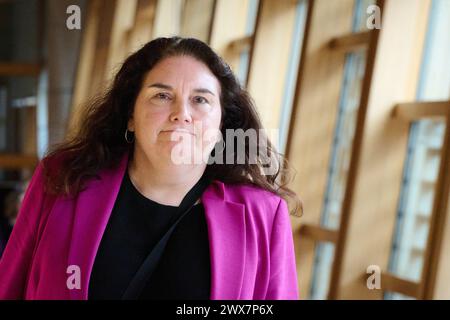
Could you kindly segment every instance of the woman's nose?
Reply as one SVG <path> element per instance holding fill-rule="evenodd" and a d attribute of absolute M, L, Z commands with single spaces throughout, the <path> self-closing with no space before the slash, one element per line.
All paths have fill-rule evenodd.
<path fill-rule="evenodd" d="M 185 101 L 181 101 L 183 102 L 178 102 L 174 103 L 174 109 L 171 115 L 170 114 L 170 119 L 171 121 L 192 122 L 192 116 L 191 116 L 189 103 Z"/>

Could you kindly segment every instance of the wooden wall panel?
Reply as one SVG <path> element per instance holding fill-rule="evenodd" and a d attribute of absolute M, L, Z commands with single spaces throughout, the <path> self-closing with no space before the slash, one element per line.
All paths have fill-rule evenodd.
<path fill-rule="evenodd" d="M 109 48 L 111 44 L 111 32 L 114 19 L 115 8 L 117 4 L 117 0 L 113 0 L 109 1 L 103 0 L 101 4 L 101 8 L 98 15 L 99 24 L 96 42 L 95 54 L 89 58 L 94 60 L 90 76 L 91 77 L 85 80 L 90 82 L 89 91 L 87 98 L 94 96 L 103 91 L 107 85 L 106 81 L 108 73 L 107 68 L 108 55 L 110 51 Z"/>
<path fill-rule="evenodd" d="M 135 22 L 136 12 L 138 1 L 136 0 L 117 0 L 117 3 L 115 7 L 111 31 L 110 40 L 108 51 L 105 80 L 110 81 L 120 68 L 121 64 L 126 57 L 130 54 L 129 49 L 129 33 L 131 32 Z"/>
<path fill-rule="evenodd" d="M 82 102 L 83 104 L 89 97 L 92 84 L 90 80 L 94 66 L 94 58 L 96 51 L 96 47 L 100 22 L 99 16 L 102 5 L 102 0 L 93 0 L 88 3 L 87 10 L 86 21 L 84 25 L 84 29 L 82 38 L 82 42 L 80 50 L 76 76 L 72 101 L 72 109 L 68 135 L 70 135 L 78 126 L 79 116 Z"/>
<path fill-rule="evenodd" d="M 181 25 L 181 18 L 183 2 L 182 0 L 158 0 L 157 4 L 156 9 L 155 19 L 153 29 L 153 38 L 171 36 L 178 35 L 180 31 Z"/>
<path fill-rule="evenodd" d="M 181 18 L 180 24 L 180 36 L 185 37 L 193 37 L 208 43 L 210 34 L 211 25 L 213 17 L 214 5 L 215 0 L 186 0 Z"/>
<path fill-rule="evenodd" d="M 351 24 L 354 0 L 329 1 L 325 0 L 315 0 L 310 2 L 306 27 L 305 42 L 303 50 L 296 96 L 291 123 L 291 128 L 287 148 L 287 156 L 291 164 L 297 171 L 295 180 L 290 184 L 291 188 L 297 192 L 304 202 L 304 216 L 300 219 L 291 219 L 294 230 L 300 293 L 301 299 L 308 298 L 311 281 L 314 256 L 315 242 L 299 235 L 300 226 L 306 223 L 319 226 L 328 174 L 328 169 L 340 94 L 345 59 L 343 53 L 330 50 L 329 43 L 333 38 L 348 34 L 351 30 Z"/>
<path fill-rule="evenodd" d="M 248 89 L 255 102 L 263 124 L 266 129 L 278 129 L 286 84 L 286 76 L 293 39 L 292 39 L 295 23 L 296 9 L 298 1 L 294 0 L 278 1 L 262 0 L 262 5 L 258 25 L 256 32 L 248 81 Z"/>
<path fill-rule="evenodd" d="M 236 73 L 239 67 L 239 52 L 234 51 L 229 47 L 231 42 L 246 36 L 246 26 L 249 4 L 249 0 L 216 0 L 216 3 L 210 40 L 211 47 L 220 55 L 225 59 L 235 73 Z"/>
<path fill-rule="evenodd" d="M 153 23 L 155 16 L 156 4 L 157 0 L 139 0 L 137 5 L 135 21 L 133 28 L 129 33 L 128 44 L 128 51 L 133 52 L 137 50 L 152 39 Z"/>
<path fill-rule="evenodd" d="M 109 74 L 107 71 L 107 64 L 111 39 L 111 33 L 116 5 L 116 0 L 95 0 L 89 3 L 87 19 L 83 36 L 75 85 L 69 129 L 67 135 L 70 136 L 76 131 L 83 106 L 89 99 L 100 94 L 107 86 L 107 78 Z"/>
<path fill-rule="evenodd" d="M 341 226 L 341 236 L 338 242 L 337 253 L 331 281 L 332 286 L 330 290 L 331 298 L 354 299 L 381 299 L 382 290 L 369 290 L 363 277 L 369 265 L 378 265 L 382 271 L 386 271 L 390 254 L 398 204 L 407 144 L 409 124 L 391 117 L 392 110 L 396 103 L 406 101 L 415 101 L 416 91 L 430 1 L 414 0 L 386 0 L 383 7 L 382 26 L 375 52 L 372 43 L 368 58 L 368 68 L 371 72 L 364 80 L 360 111 L 354 144 L 354 152 L 350 166 L 350 175 L 343 207 L 343 214 Z"/>

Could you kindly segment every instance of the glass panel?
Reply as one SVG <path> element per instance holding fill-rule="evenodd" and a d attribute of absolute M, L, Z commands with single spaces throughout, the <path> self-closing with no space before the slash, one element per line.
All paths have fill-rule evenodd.
<path fill-rule="evenodd" d="M 319 243 L 316 248 L 316 252 L 315 257 L 312 284 L 310 292 L 310 299 L 318 299 L 322 300 L 327 298 L 328 291 L 329 287 L 331 266 L 333 261 L 334 253 L 334 244 L 328 243 Z"/>
<path fill-rule="evenodd" d="M 422 120 L 413 124 L 411 128 L 407 157 L 398 212 L 396 229 L 389 268 L 390 272 L 406 279 L 419 282 L 421 277 L 421 272 L 423 264 L 423 256 L 426 246 L 430 220 L 440 160 L 440 152 L 442 147 L 445 125 L 444 121 Z"/>

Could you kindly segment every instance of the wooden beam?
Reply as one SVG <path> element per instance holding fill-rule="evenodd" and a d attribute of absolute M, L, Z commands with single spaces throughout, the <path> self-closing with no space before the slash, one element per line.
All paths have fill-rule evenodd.
<path fill-rule="evenodd" d="M 0 168 L 5 169 L 12 169 L 33 168 L 38 162 L 38 157 L 36 156 L 30 155 L 14 154 L 10 154 L 0 153 Z"/>
<path fill-rule="evenodd" d="M 419 283 L 404 279 L 397 277 L 397 276 L 387 272 L 381 273 L 381 285 L 383 292 L 391 292 L 403 294 L 411 297 L 418 298 L 419 290 Z"/>
<path fill-rule="evenodd" d="M 352 33 L 330 39 L 329 46 L 330 50 L 335 50 L 347 52 L 352 52 L 360 50 L 367 49 L 369 44 L 370 39 L 372 32 L 368 31 Z"/>
<path fill-rule="evenodd" d="M 404 103 L 395 105 L 393 111 L 393 117 L 405 120 L 406 121 L 411 122 L 419 120 L 426 118 L 439 118 L 446 117 L 450 115 L 450 101 L 438 101 L 436 102 L 424 102 Z"/>
<path fill-rule="evenodd" d="M 333 230 L 321 227 L 308 224 L 302 224 L 299 230 L 299 234 L 304 237 L 307 237 L 315 241 L 326 242 L 330 242 L 334 243 L 337 241 L 338 235 L 338 230 Z"/>
<path fill-rule="evenodd" d="M 40 72 L 41 68 L 40 64 L 33 63 L 17 62 L 0 62 L 0 76 L 38 76 Z"/>

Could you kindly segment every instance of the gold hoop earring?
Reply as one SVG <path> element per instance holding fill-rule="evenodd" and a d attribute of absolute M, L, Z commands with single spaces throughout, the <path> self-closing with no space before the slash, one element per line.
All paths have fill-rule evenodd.
<path fill-rule="evenodd" d="M 130 144 L 134 142 L 134 136 L 133 139 L 131 140 L 128 139 L 128 132 L 129 132 L 127 128 L 125 131 L 125 138 L 126 142 Z"/>

